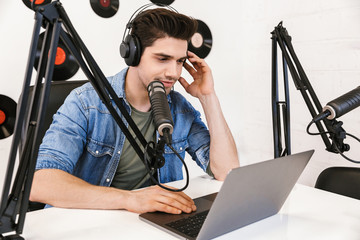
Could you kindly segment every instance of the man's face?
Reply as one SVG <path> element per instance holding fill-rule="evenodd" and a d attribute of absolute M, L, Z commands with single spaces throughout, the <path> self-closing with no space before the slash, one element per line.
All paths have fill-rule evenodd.
<path fill-rule="evenodd" d="M 179 78 L 181 74 L 184 61 L 187 59 L 187 41 L 168 37 L 167 37 L 156 40 L 153 45 L 146 48 L 143 53 L 139 64 L 137 68 L 139 79 L 141 81 L 145 88 L 149 85 L 149 83 L 155 80 L 159 80 L 164 84 L 167 94 L 169 93 L 172 87 Z"/>

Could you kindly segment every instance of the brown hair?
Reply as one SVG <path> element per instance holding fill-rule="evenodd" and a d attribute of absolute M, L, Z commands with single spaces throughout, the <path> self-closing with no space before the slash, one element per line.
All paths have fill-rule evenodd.
<path fill-rule="evenodd" d="M 150 46 L 158 39 L 166 37 L 172 37 L 178 39 L 185 40 L 189 42 L 191 38 L 197 30 L 198 24 L 196 20 L 192 18 L 187 16 L 168 9 L 162 8 L 155 8 L 157 9 L 152 9 L 141 12 L 133 21 L 131 34 L 133 34 L 137 36 L 140 42 L 142 51 L 143 52 L 146 47 Z"/>

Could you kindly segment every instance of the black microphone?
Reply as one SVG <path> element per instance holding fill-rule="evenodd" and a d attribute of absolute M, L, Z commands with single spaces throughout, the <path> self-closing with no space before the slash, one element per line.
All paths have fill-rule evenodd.
<path fill-rule="evenodd" d="M 358 87 L 347 93 L 331 101 L 323 108 L 323 112 L 317 116 L 312 120 L 315 122 L 324 118 L 327 117 L 327 119 L 331 120 L 339 117 L 356 108 L 360 106 L 360 86 L 358 86 Z"/>
<path fill-rule="evenodd" d="M 173 131 L 173 120 L 170 112 L 170 108 L 167 100 L 165 88 L 162 82 L 157 80 L 150 83 L 147 88 L 150 101 L 152 110 L 153 117 L 156 129 L 157 129 L 160 135 L 164 137 L 166 143 L 170 145 L 171 143 L 171 135 Z"/>

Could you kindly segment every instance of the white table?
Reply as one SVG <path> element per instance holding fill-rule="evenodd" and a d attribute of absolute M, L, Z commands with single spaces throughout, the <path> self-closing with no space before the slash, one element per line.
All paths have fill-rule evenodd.
<path fill-rule="evenodd" d="M 360 201 L 346 197 L 297 184 L 279 213 L 271 217 L 221 236 L 217 239 L 302 239 L 328 239 L 360 240 Z M 28 240 L 56 240 L 87 239 L 85 240 L 98 239 L 175 239 L 174 237 L 140 220 L 137 214 L 121 210 L 86 210 L 70 209 L 50 208 L 33 212 L 27 214 L 23 236 Z M 213 180 L 206 176 L 202 176 L 190 180 L 189 186 L 185 191 L 190 197 L 194 198 L 220 190 L 222 182 Z M 173 187 L 182 187 L 183 181 L 171 183 Z"/>

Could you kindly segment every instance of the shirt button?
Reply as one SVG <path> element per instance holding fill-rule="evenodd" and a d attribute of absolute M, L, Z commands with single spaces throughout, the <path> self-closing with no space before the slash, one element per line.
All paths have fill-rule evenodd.
<path fill-rule="evenodd" d="M 97 149 L 95 153 L 98 154 L 99 152 Z"/>
<path fill-rule="evenodd" d="M 108 178 L 107 177 L 106 182 L 110 182 L 110 179 Z"/>
<path fill-rule="evenodd" d="M 184 148 L 180 147 L 180 151 L 184 150 L 182 149 Z"/>
<path fill-rule="evenodd" d="M 118 154 L 120 154 L 120 151 L 118 151 Z"/>

